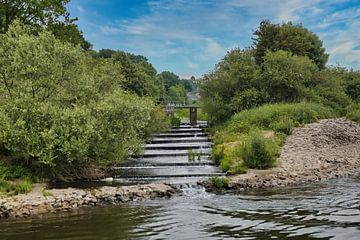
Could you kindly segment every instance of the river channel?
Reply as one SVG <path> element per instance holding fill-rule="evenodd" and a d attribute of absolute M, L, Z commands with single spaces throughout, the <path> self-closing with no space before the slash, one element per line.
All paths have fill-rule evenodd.
<path fill-rule="evenodd" d="M 117 206 L 99 207 L 89 207 L 66 213 L 56 213 L 30 218 L 0 220 L 0 240 L 9 240 L 72 239 L 171 239 L 303 239 L 360 239 L 360 177 L 339 179 L 295 187 L 221 194 L 207 193 L 202 188 L 191 186 L 183 188 L 182 193 L 170 199 L 164 199 L 154 200 Z"/>

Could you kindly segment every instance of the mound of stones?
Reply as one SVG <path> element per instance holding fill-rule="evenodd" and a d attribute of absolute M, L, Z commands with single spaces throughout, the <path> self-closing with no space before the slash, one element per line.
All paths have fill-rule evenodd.
<path fill-rule="evenodd" d="M 326 119 L 294 129 L 293 133 L 287 139 L 281 151 L 277 167 L 269 170 L 249 170 L 247 174 L 239 175 L 230 177 L 230 181 L 229 188 L 241 190 L 247 189 L 284 186 L 348 176 L 360 173 L 360 125 L 344 118 L 337 119 Z"/>

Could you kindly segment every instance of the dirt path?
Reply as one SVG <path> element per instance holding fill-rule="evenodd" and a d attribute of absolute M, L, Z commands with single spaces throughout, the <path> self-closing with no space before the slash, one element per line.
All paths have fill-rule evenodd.
<path fill-rule="evenodd" d="M 286 142 L 281 151 L 280 157 L 278 160 L 278 166 L 274 169 L 262 171 L 256 170 L 251 170 L 246 174 L 234 176 L 230 177 L 230 187 L 235 188 L 257 188 L 282 186 L 345 176 L 352 174 L 360 173 L 360 125 L 356 123 L 342 118 L 337 119 L 326 119 L 294 129 L 292 135 L 287 138 Z"/>

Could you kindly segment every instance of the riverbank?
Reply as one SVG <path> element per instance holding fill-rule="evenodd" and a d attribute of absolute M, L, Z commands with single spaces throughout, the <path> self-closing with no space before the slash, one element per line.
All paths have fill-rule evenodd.
<path fill-rule="evenodd" d="M 60 189 L 45 189 L 45 185 L 41 184 L 37 184 L 31 192 L 27 194 L 22 194 L 10 197 L 0 197 L 0 218 L 15 217 L 22 217 L 61 211 L 68 211 L 82 207 L 88 206 L 109 205 L 114 205 L 134 201 L 142 201 L 146 199 L 153 199 L 163 197 L 171 198 L 176 192 L 174 188 L 165 184 L 150 184 L 114 187 L 106 186 L 94 189 L 78 189 L 74 188 Z"/>
<path fill-rule="evenodd" d="M 356 123 L 342 118 L 337 119 L 326 119 L 294 129 L 292 133 L 287 139 L 282 149 L 278 162 L 277 167 L 269 170 L 250 170 L 245 174 L 229 176 L 228 188 L 236 190 L 285 186 L 330 179 L 355 175 L 360 173 L 360 125 Z"/>

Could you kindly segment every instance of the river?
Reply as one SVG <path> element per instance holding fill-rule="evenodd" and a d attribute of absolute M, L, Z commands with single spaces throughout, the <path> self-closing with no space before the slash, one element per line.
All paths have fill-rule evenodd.
<path fill-rule="evenodd" d="M 249 191 L 236 194 L 232 193 L 222 194 L 206 193 L 202 188 L 184 187 L 182 194 L 171 199 L 150 200 L 145 202 L 127 204 L 119 206 L 84 208 L 68 213 L 55 213 L 38 217 L 18 219 L 6 219 L 0 220 L 0 240 L 14 240 L 67 239 L 71 240 L 86 239 L 217 239 L 344 239 L 360 240 L 360 177 L 339 179 L 301 186 L 276 189 Z"/>

